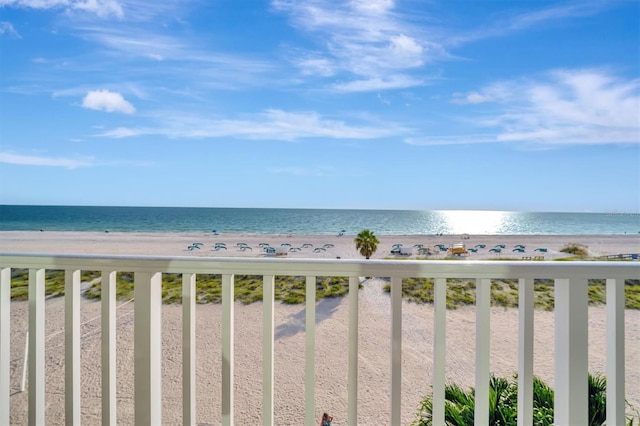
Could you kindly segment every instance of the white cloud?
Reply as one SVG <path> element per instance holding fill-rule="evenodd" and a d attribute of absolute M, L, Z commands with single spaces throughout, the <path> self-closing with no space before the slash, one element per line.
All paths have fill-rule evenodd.
<path fill-rule="evenodd" d="M 426 40 L 423 36 L 425 29 L 414 25 L 394 11 L 394 2 L 390 0 L 355 0 L 342 4 L 326 0 L 309 1 L 287 0 L 274 0 L 272 3 L 276 9 L 290 15 L 293 24 L 302 31 L 318 34 L 324 49 L 323 53 L 314 52 L 312 56 L 324 64 L 331 64 L 331 74 L 327 73 L 327 67 L 311 68 L 307 62 L 293 61 L 301 70 L 303 75 L 309 75 L 316 71 L 316 75 L 324 76 L 333 75 L 351 75 L 350 79 L 368 84 L 360 84 L 357 90 L 368 90 L 375 91 L 397 86 L 386 84 L 394 80 L 403 80 L 404 84 L 398 87 L 421 84 L 423 80 L 410 77 L 410 72 L 426 64 L 429 60 L 444 55 L 444 50 L 441 45 L 433 41 Z M 336 87 L 344 87 L 340 84 Z"/>
<path fill-rule="evenodd" d="M 556 71 L 547 74 L 544 79 L 501 82 L 467 94 L 455 93 L 452 102 L 460 104 L 472 104 L 489 103 L 498 108 L 498 112 L 476 121 L 477 125 L 497 128 L 494 141 L 509 142 L 529 142 L 552 145 L 561 144 L 601 144 L 624 143 L 640 144 L 640 79 L 625 80 L 603 71 L 590 69 Z M 480 110 L 474 114 L 479 115 L 488 112 Z"/>
<path fill-rule="evenodd" d="M 85 108 L 110 112 L 118 112 L 127 114 L 131 114 L 135 113 L 135 109 L 132 104 L 125 100 L 123 96 L 119 93 L 106 90 L 99 90 L 95 91 L 89 91 L 83 100 L 82 106 Z"/>
<path fill-rule="evenodd" d="M 17 38 L 21 38 L 21 36 L 15 30 L 13 26 L 10 22 L 2 21 L 4 22 L 0 22 L 0 35 L 8 34 L 9 35 Z"/>
<path fill-rule="evenodd" d="M 72 169 L 80 167 L 87 167 L 92 166 L 93 161 L 90 159 L 75 159 L 51 157 L 47 157 L 24 155 L 5 152 L 0 152 L 0 163 L 19 165 L 38 166 L 64 167 L 67 168 Z"/>
<path fill-rule="evenodd" d="M 359 125 L 349 124 L 344 121 L 325 117 L 313 112 L 291 112 L 275 109 L 269 109 L 261 113 L 240 119 L 212 118 L 199 115 L 189 115 L 172 111 L 161 114 L 156 117 L 157 125 L 145 126 L 135 128 L 121 127 L 100 133 L 98 136 L 114 138 L 121 138 L 148 135 L 158 135 L 176 139 L 197 138 L 212 138 L 235 137 L 258 140 L 270 140 L 293 141 L 309 138 L 360 139 L 373 139 L 408 133 L 408 129 L 394 124 L 371 120 Z"/>
<path fill-rule="evenodd" d="M 48 9 L 63 8 L 68 11 L 72 11 L 76 10 L 93 13 L 101 17 L 107 17 L 113 15 L 119 18 L 124 17 L 124 11 L 120 2 L 116 0 L 0 0 L 0 6 L 9 6 L 30 8 L 39 9 Z"/>

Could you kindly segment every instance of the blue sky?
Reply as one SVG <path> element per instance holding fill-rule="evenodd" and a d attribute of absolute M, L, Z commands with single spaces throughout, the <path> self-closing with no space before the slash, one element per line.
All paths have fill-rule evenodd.
<path fill-rule="evenodd" d="M 585 1 L 277 0 L 148 1 L 144 0 L 0 0 L 0 204 L 423 209 L 485 209 L 490 210 L 640 212 L 640 2 L 628 0 Z"/>

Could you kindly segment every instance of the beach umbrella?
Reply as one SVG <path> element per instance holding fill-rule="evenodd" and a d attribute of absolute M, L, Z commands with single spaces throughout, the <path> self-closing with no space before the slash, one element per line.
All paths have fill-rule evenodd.
<path fill-rule="evenodd" d="M 547 248 L 537 248 L 533 251 L 546 252 L 548 251 Z"/>
<path fill-rule="evenodd" d="M 318 247 L 313 250 L 315 253 L 324 252 L 326 251 L 326 249 L 321 247 Z"/>
<path fill-rule="evenodd" d="M 496 245 L 495 248 L 499 248 L 503 249 L 507 247 L 506 246 L 502 244 L 498 244 L 500 245 Z"/>
<path fill-rule="evenodd" d="M 300 252 L 301 250 L 301 248 L 294 247 L 290 247 L 289 250 L 289 252 Z"/>
<path fill-rule="evenodd" d="M 523 248 L 517 247 L 513 249 L 512 252 L 517 252 L 524 253 L 525 251 L 525 249 Z"/>
<path fill-rule="evenodd" d="M 392 248 L 398 248 L 403 246 L 404 245 L 400 243 L 396 243 L 392 245 Z"/>
<path fill-rule="evenodd" d="M 290 248 L 291 244 L 289 243 L 282 243 L 281 246 L 289 246 Z"/>
<path fill-rule="evenodd" d="M 478 244 L 474 247 L 477 249 L 478 248 L 484 248 L 487 246 L 484 244 Z"/>
<path fill-rule="evenodd" d="M 328 243 L 326 245 L 325 243 L 323 247 L 326 249 L 327 248 L 333 248 L 334 246 L 334 244 Z"/>
<path fill-rule="evenodd" d="M 498 247 L 495 247 L 491 249 L 490 248 L 489 252 L 500 253 L 502 249 Z"/>
<path fill-rule="evenodd" d="M 302 243 L 302 248 L 306 248 L 313 247 L 313 244 L 309 243 L 304 243 L 303 245 Z"/>
<path fill-rule="evenodd" d="M 267 247 L 271 245 L 268 243 L 266 243 L 262 242 L 264 243 L 259 243 L 258 246 L 260 247 L 264 247 L 262 248 Z"/>

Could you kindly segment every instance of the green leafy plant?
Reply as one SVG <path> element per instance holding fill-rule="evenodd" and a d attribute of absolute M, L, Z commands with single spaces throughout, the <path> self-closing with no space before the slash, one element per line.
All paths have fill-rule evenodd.
<path fill-rule="evenodd" d="M 489 426 L 509 426 L 517 424 L 517 375 L 510 380 L 503 378 L 497 378 L 492 376 L 489 385 Z M 445 424 L 451 426 L 465 426 L 474 424 L 475 393 L 473 388 L 465 390 L 455 384 L 447 384 L 445 388 Z M 533 377 L 533 424 L 542 426 L 553 425 L 554 417 L 554 390 L 537 377 Z M 606 378 L 599 374 L 589 374 L 588 380 L 589 420 L 588 426 L 601 426 L 606 424 Z M 433 397 L 429 395 L 420 402 L 417 414 L 411 426 L 433 426 Z M 630 415 L 626 420 L 628 426 L 633 426 L 634 419 Z M 633 406 L 627 405 L 628 411 L 637 413 Z"/>
<path fill-rule="evenodd" d="M 376 252 L 378 247 L 379 241 L 372 231 L 365 229 L 358 234 L 354 240 L 357 249 L 361 255 L 368 259 Z"/>

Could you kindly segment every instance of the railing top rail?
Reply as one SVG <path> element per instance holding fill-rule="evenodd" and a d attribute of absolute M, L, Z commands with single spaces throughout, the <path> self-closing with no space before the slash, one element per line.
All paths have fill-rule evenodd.
<path fill-rule="evenodd" d="M 628 261 L 572 261 L 568 262 L 548 261 L 436 260 L 346 259 L 273 258 L 160 256 L 134 255 L 59 254 L 51 253 L 5 253 L 0 253 L 0 266 L 18 268 L 71 269 L 91 270 L 145 271 L 177 273 L 271 275 L 366 276 L 387 277 L 391 276 L 439 278 L 588 278 L 596 279 L 613 278 L 640 278 L 640 262 Z"/>

